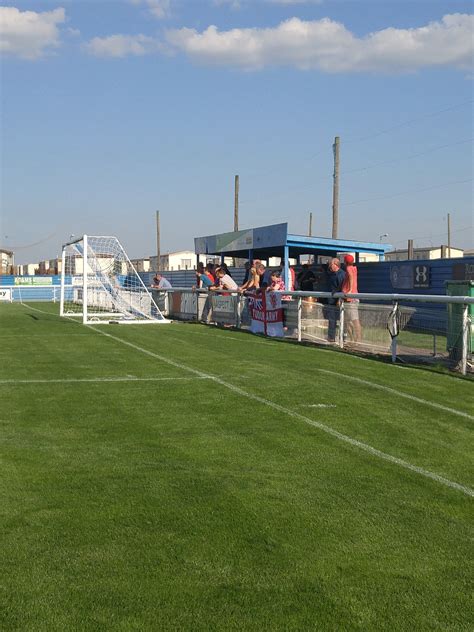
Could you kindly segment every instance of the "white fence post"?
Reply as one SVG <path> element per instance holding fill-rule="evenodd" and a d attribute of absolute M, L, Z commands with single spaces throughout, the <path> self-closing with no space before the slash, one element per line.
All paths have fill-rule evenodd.
<path fill-rule="evenodd" d="M 61 269 L 60 292 L 60 316 L 64 316 L 64 311 L 65 289 L 65 273 L 66 275 L 65 266 L 66 256 L 65 249 L 64 245 L 62 249 L 61 262 Z M 71 279 L 72 281 L 72 276 Z"/>
<path fill-rule="evenodd" d="M 298 297 L 297 310 L 297 336 L 298 342 L 301 342 L 302 336 L 302 297 Z"/>
<path fill-rule="evenodd" d="M 86 234 L 83 237 L 83 306 L 83 324 L 87 324 L 88 316 L 88 238 Z"/>
<path fill-rule="evenodd" d="M 345 301 L 341 300 L 339 306 L 340 313 L 339 324 L 339 338 L 338 345 L 340 348 L 344 348 L 344 302 Z"/>
<path fill-rule="evenodd" d="M 240 291 L 237 295 L 237 321 L 236 325 L 238 329 L 241 329 L 242 311 L 242 301 L 243 297 Z"/>
<path fill-rule="evenodd" d="M 397 346 L 399 329 L 398 322 L 398 301 L 394 301 L 394 306 L 392 311 L 389 316 L 389 321 L 388 326 L 391 337 L 391 347 L 392 363 L 396 363 L 397 353 Z"/>
<path fill-rule="evenodd" d="M 470 325 L 469 310 L 469 306 L 466 304 L 463 305 L 462 330 L 462 347 L 461 370 L 462 374 L 466 376 L 467 370 L 467 360 L 469 343 L 470 331 L 471 327 Z"/>

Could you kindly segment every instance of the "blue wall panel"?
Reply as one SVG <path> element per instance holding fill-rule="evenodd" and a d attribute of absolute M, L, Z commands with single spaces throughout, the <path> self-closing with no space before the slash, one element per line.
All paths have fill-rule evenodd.
<path fill-rule="evenodd" d="M 370 293 L 390 293 L 446 295 L 445 281 L 457 278 L 463 273 L 468 275 L 474 273 L 474 257 L 466 257 L 464 258 L 442 259 L 427 260 L 379 262 L 373 263 L 358 263 L 359 277 L 359 291 Z M 399 288 L 394 280 L 394 268 L 410 267 L 414 269 L 424 265 L 429 271 L 429 283 L 427 287 Z"/>

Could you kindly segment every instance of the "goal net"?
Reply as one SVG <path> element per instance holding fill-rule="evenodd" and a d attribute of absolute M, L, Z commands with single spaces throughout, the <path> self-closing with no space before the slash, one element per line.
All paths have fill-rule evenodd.
<path fill-rule="evenodd" d="M 117 238 L 112 236 L 84 236 L 63 246 L 62 257 L 60 316 L 81 317 L 84 324 L 102 322 L 137 323 L 165 323 L 170 322 L 165 319 Z"/>

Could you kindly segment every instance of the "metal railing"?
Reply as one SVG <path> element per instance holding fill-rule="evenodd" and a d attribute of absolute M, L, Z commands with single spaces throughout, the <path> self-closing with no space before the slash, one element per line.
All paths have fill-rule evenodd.
<path fill-rule="evenodd" d="M 350 294 L 319 292 L 284 291 L 276 294 L 282 295 L 283 325 L 283 336 L 300 342 L 313 343 L 372 354 L 391 356 L 393 361 L 423 361 L 436 362 L 456 369 L 464 374 L 473 368 L 474 331 L 471 314 L 474 298 L 465 296 L 395 294 Z M 153 292 L 154 299 L 161 311 L 171 319 L 212 324 L 249 330 L 252 324 L 249 306 L 249 295 L 238 291 L 226 291 L 183 288 L 173 288 L 166 290 Z M 2 300 L 25 302 L 36 301 L 60 301 L 60 285 L 45 285 L 31 286 L 5 285 L 0 288 L 7 291 Z M 347 302 L 348 298 L 357 299 L 355 303 Z"/>
<path fill-rule="evenodd" d="M 473 336 L 473 326 L 468 307 L 474 304 L 474 298 L 463 296 L 386 294 L 350 294 L 319 292 L 278 292 L 282 296 L 283 322 L 283 337 L 303 342 L 309 342 L 372 354 L 392 356 L 392 361 L 423 361 L 436 362 L 455 368 L 464 374 L 472 368 Z M 182 288 L 172 288 L 161 293 L 161 305 L 166 316 L 176 320 L 199 322 L 243 329 L 250 329 L 251 321 L 247 294 L 239 291 L 225 291 Z M 447 305 L 458 308 L 448 317 Z"/>
<path fill-rule="evenodd" d="M 60 284 L 39 284 L 37 285 L 1 285 L 0 290 L 6 293 L 2 299 L 2 300 L 8 302 L 33 302 L 37 301 L 52 302 L 59 302 L 60 298 Z M 72 284 L 66 287 L 72 287 Z"/>

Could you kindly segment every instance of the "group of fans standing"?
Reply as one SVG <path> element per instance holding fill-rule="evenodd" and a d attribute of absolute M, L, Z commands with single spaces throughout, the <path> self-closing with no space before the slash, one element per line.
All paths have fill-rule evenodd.
<path fill-rule="evenodd" d="M 205 265 L 201 262 L 197 266 L 195 288 L 211 290 L 249 292 L 269 292 L 276 291 L 280 292 L 297 290 L 309 292 L 313 291 L 315 282 L 317 278 L 309 263 L 305 263 L 297 275 L 293 267 L 289 267 L 289 288 L 285 287 L 283 276 L 284 260 L 278 269 L 268 269 L 261 260 L 256 259 L 245 264 L 245 274 L 243 282 L 239 287 L 225 263 L 218 266 L 210 262 Z M 335 338 L 340 305 L 344 300 L 344 307 L 345 329 L 350 340 L 357 342 L 361 340 L 362 334 L 358 308 L 358 299 L 349 297 L 339 298 L 333 298 L 325 299 L 326 316 L 328 321 L 328 340 L 334 342 Z M 354 256 L 346 253 L 343 265 L 339 258 L 332 258 L 327 265 L 327 285 L 326 290 L 332 293 L 357 294 L 358 290 L 357 268 L 354 264 Z M 171 288 L 170 282 L 158 272 L 153 279 L 152 288 L 159 290 L 166 290 Z M 291 300 L 291 296 L 281 295 L 284 302 Z"/>
<path fill-rule="evenodd" d="M 196 272 L 196 288 L 212 290 L 227 290 L 243 292 L 279 291 L 279 292 L 299 290 L 304 291 L 313 291 L 316 277 L 309 263 L 304 263 L 301 270 L 297 275 L 293 267 L 289 267 L 289 288 L 285 287 L 283 276 L 283 260 L 278 269 L 267 269 L 260 259 L 245 263 L 245 275 L 242 285 L 238 286 L 226 264 L 215 266 L 212 262 L 206 265 L 199 263 Z M 327 265 L 328 290 L 332 293 L 358 294 L 357 268 L 354 264 L 354 256 L 348 253 L 344 258 L 344 264 L 337 258 L 332 258 Z M 357 342 L 361 340 L 362 334 L 358 310 L 358 299 L 344 297 L 344 310 L 347 334 L 351 340 Z M 327 300 L 328 338 L 331 342 L 335 340 L 336 328 L 341 298 L 331 298 Z M 283 301 L 291 300 L 290 296 L 282 295 Z"/>
<path fill-rule="evenodd" d="M 242 285 L 238 285 L 233 278 L 226 264 L 222 264 L 216 267 L 210 262 L 206 266 L 199 262 L 196 273 L 197 280 L 196 287 L 213 290 L 230 290 L 243 292 L 248 291 L 284 291 L 286 288 L 282 277 L 282 273 L 281 269 L 270 270 L 259 260 L 245 263 L 245 275 Z M 291 281 L 288 290 L 292 292 L 295 288 L 295 273 L 293 268 L 290 268 L 290 275 Z"/>

